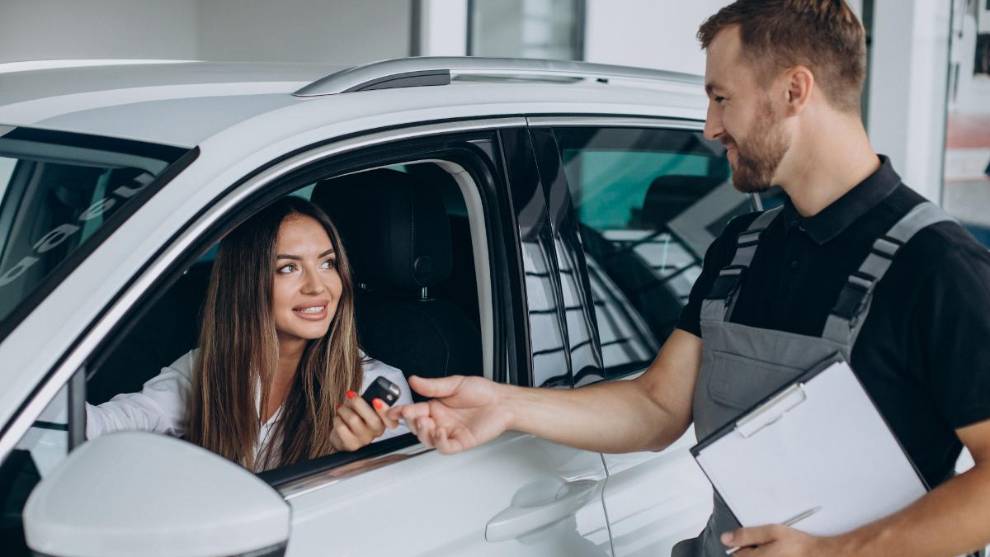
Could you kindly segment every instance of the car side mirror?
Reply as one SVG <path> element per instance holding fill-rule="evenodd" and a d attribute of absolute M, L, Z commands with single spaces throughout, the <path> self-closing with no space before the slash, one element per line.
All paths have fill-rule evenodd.
<path fill-rule="evenodd" d="M 120 432 L 99 437 L 78 447 L 36 487 L 27 501 L 23 514 L 26 543 L 35 553 L 53 557 L 147 555 L 186 557 L 233 556 L 271 557 L 284 555 L 290 529 L 290 513 L 288 505 L 274 489 L 240 466 L 195 445 L 162 435 L 136 432 Z"/>

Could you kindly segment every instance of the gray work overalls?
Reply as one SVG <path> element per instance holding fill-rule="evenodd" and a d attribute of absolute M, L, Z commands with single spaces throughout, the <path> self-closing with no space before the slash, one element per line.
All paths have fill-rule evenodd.
<path fill-rule="evenodd" d="M 873 291 L 901 247 L 919 231 L 930 225 L 951 219 L 933 204 L 924 201 L 908 213 L 883 236 L 875 241 L 871 252 L 855 274 L 850 275 L 828 317 L 821 338 L 731 323 L 728 319 L 738 296 L 742 278 L 752 261 L 758 247 L 760 235 L 780 212 L 780 208 L 764 212 L 739 236 L 735 255 L 730 265 L 721 270 L 708 296 L 702 303 L 700 321 L 703 343 L 702 363 L 693 398 L 693 416 L 697 439 L 702 439 L 796 377 L 831 356 L 839 354 L 850 363 L 853 346 L 870 309 Z M 705 529 L 698 538 L 681 542 L 674 548 L 673 555 L 677 557 L 713 557 L 725 555 L 725 548 L 718 539 L 721 534 L 740 527 L 717 493 L 714 499 L 714 511 Z"/>

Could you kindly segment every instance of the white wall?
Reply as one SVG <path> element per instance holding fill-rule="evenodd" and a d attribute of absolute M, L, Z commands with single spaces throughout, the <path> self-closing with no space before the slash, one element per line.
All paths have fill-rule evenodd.
<path fill-rule="evenodd" d="M 409 55 L 411 29 L 411 12 L 409 0 L 199 0 L 199 58 L 213 60 L 296 62 L 316 62 L 336 64 L 358 63 Z"/>
<path fill-rule="evenodd" d="M 155 58 L 196 59 L 198 45 L 197 0 L 171 0 L 164 2 L 129 0 L 1 0 L 0 5 L 0 62 L 71 58 Z"/>
<path fill-rule="evenodd" d="M 699 74 L 704 72 L 705 57 L 695 36 L 698 28 L 705 19 L 731 1 L 727 0 L 587 0 L 587 21 L 585 37 L 585 59 L 591 62 L 638 66 Z"/>
<path fill-rule="evenodd" d="M 419 54 L 425 56 L 462 56 L 467 54 L 467 36 L 468 4 L 467 0 L 421 0 L 421 12 L 420 45 Z"/>
<path fill-rule="evenodd" d="M 944 147 L 946 92 L 949 53 L 950 3 L 943 0 L 876 0 L 875 6 L 869 118 L 868 127 L 873 144 L 877 151 L 888 155 L 904 182 L 933 201 L 939 202 L 941 195 L 943 151 Z"/>
<path fill-rule="evenodd" d="M 587 0 L 587 24 L 585 38 L 585 59 L 592 62 L 639 66 L 698 74 L 704 73 L 705 56 L 696 38 L 697 28 L 707 19 L 732 0 Z M 846 0 L 857 14 L 861 16 L 862 0 Z"/>
<path fill-rule="evenodd" d="M 150 58 L 353 63 L 408 55 L 411 31 L 410 0 L 17 0 L 0 0 L 0 62 L 32 60 L 92 58 Z"/>

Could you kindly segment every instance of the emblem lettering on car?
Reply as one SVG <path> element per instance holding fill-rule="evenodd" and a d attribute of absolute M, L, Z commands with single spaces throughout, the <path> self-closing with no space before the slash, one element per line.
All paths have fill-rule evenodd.
<path fill-rule="evenodd" d="M 0 287 L 6 286 L 14 282 L 33 265 L 41 259 L 35 255 L 41 255 L 53 249 L 80 230 L 80 226 L 70 223 L 64 223 L 48 232 L 32 246 L 36 254 L 24 257 L 0 276 Z M 78 218 L 79 222 L 84 223 L 101 216 L 107 211 L 116 206 L 119 201 L 125 201 L 133 197 L 153 181 L 153 176 L 146 172 L 134 177 L 133 182 L 139 187 L 120 186 L 113 190 L 110 195 L 91 204 Z"/>

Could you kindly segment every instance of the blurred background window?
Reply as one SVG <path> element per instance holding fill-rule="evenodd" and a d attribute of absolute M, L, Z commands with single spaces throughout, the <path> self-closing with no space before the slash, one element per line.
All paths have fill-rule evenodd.
<path fill-rule="evenodd" d="M 585 0 L 503 0 L 495 1 L 469 0 L 468 54 L 473 56 L 579 60 L 583 59 L 584 16 Z"/>

